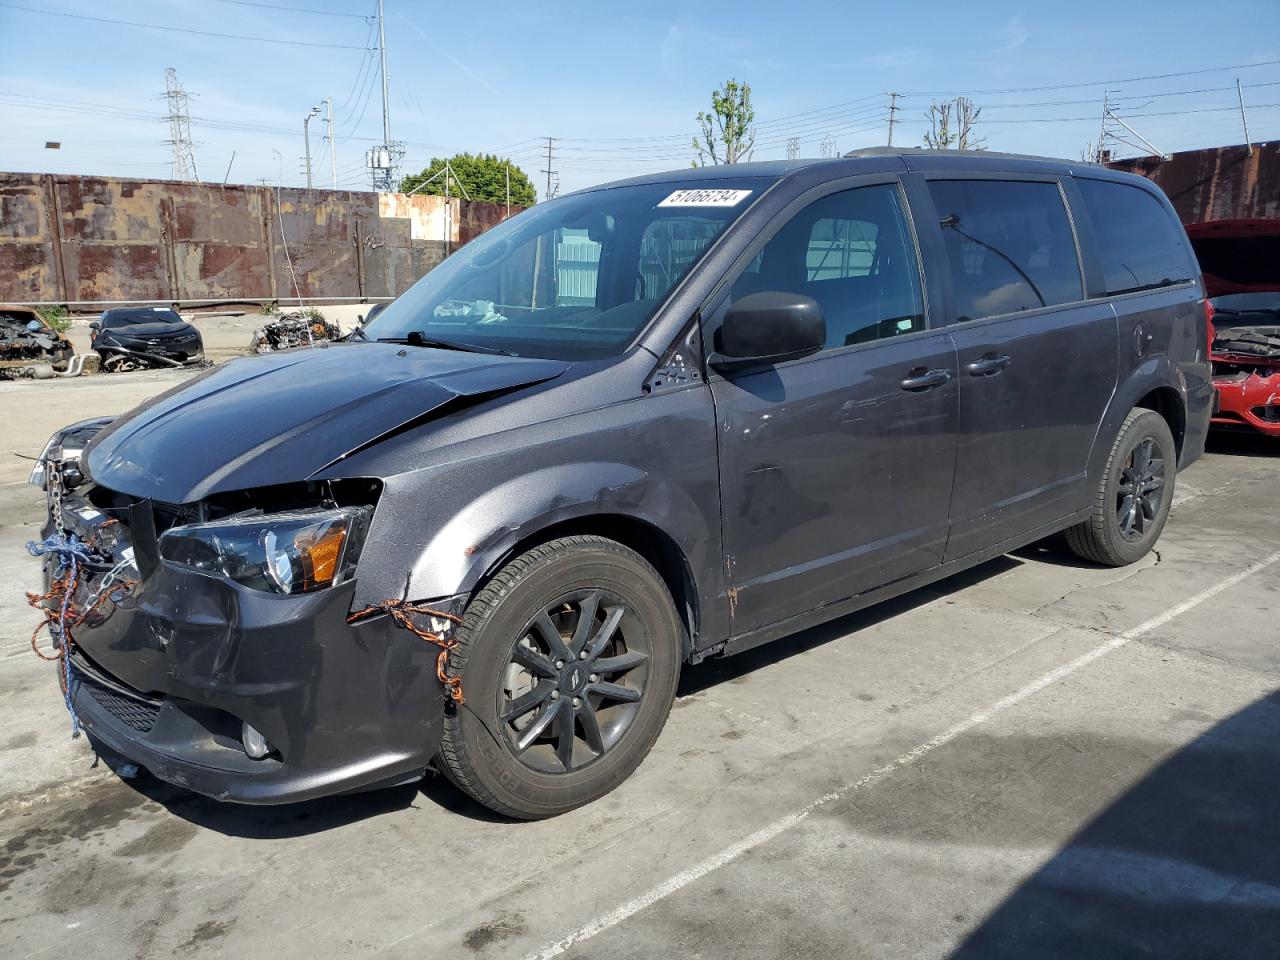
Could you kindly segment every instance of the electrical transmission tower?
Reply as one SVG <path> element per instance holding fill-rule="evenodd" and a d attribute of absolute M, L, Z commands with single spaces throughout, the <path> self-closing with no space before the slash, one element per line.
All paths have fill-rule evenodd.
<path fill-rule="evenodd" d="M 799 158 L 800 146 L 800 137 L 791 137 L 787 139 L 786 154 L 788 160 L 794 160 Z"/>
<path fill-rule="evenodd" d="M 176 180 L 195 181 L 199 179 L 191 134 L 187 93 L 178 79 L 175 68 L 169 67 L 165 71 L 170 137 L 168 141 L 172 148 L 171 177 Z"/>
<path fill-rule="evenodd" d="M 558 171 L 552 168 L 553 150 L 553 145 L 555 138 L 548 136 L 546 148 L 546 168 L 540 171 L 546 175 L 546 183 L 543 200 L 553 199 L 558 193 L 559 188 Z"/>
<path fill-rule="evenodd" d="M 836 147 L 834 138 L 828 134 L 823 139 L 821 145 L 821 156 L 824 158 L 832 158 L 836 156 Z"/>

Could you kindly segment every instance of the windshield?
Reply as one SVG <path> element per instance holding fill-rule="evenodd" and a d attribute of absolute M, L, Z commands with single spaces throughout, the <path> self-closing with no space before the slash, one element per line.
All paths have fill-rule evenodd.
<path fill-rule="evenodd" d="M 167 323 L 181 323 L 182 319 L 175 311 L 167 307 L 152 307 L 150 308 L 130 308 L 110 310 L 104 312 L 101 319 L 101 327 L 106 328 L 119 328 L 139 324 L 162 322 Z"/>
<path fill-rule="evenodd" d="M 1215 308 L 1215 325 L 1222 327 L 1246 324 L 1262 315 L 1274 324 L 1280 312 L 1280 292 L 1251 292 L 1222 295 L 1211 300 Z"/>
<path fill-rule="evenodd" d="M 761 178 L 726 181 L 668 182 L 619 187 L 569 196 L 538 205 L 487 232 L 457 252 L 380 312 L 363 330 L 373 340 L 418 339 L 517 355 L 569 360 L 592 359 L 614 355 L 628 344 L 717 236 L 772 182 Z"/>

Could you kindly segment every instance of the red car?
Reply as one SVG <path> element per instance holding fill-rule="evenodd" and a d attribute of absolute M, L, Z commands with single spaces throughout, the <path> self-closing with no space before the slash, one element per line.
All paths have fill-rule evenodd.
<path fill-rule="evenodd" d="M 1213 378 L 1216 395 L 1212 424 L 1250 428 L 1270 436 L 1280 437 L 1280 219 L 1247 219 L 1190 224 L 1186 229 L 1199 259 L 1213 310 L 1212 352 Z"/>

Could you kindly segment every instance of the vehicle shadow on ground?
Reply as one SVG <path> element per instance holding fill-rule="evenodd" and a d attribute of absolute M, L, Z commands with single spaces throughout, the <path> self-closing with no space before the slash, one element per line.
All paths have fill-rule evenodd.
<path fill-rule="evenodd" d="M 195 825 L 233 837 L 264 840 L 300 837 L 333 829 L 414 807 L 420 795 L 421 784 L 411 784 L 354 794 L 280 805 L 252 806 L 220 802 L 165 783 L 141 770 L 136 776 L 121 782 L 142 796 L 163 806 L 172 814 Z M 103 748 L 102 755 L 113 768 L 117 770 L 119 761 Z M 474 816 L 479 816 L 468 811 L 459 811 Z"/>
<path fill-rule="evenodd" d="M 1252 431 L 1216 430 L 1209 432 L 1206 445 L 1206 452 L 1219 455 L 1276 458 L 1280 458 L 1280 437 L 1269 437 Z"/>
<path fill-rule="evenodd" d="M 1080 832 L 990 914 L 953 954 L 953 960 L 1001 958 L 1068 958 L 1191 957 L 1274 958 L 1280 956 L 1280 693 L 1271 694 L 1218 724 L 1161 764 Z"/>
<path fill-rule="evenodd" d="M 1024 561 L 1015 556 L 1004 555 L 933 584 L 851 614 L 727 658 L 713 658 L 683 669 L 676 699 L 694 695 L 764 667 L 804 653 L 816 647 L 900 615 L 1020 566 Z"/>

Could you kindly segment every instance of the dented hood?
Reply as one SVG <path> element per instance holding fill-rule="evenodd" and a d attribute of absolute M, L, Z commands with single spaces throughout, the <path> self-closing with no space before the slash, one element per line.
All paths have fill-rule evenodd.
<path fill-rule="evenodd" d="M 451 401 L 508 391 L 556 377 L 569 366 L 563 361 L 515 358 L 375 342 L 336 343 L 249 358 L 222 365 L 151 400 L 113 422 L 87 449 L 87 470 L 95 481 L 113 490 L 170 503 L 190 503 L 214 493 L 304 480 L 351 452 L 444 413 Z"/>

